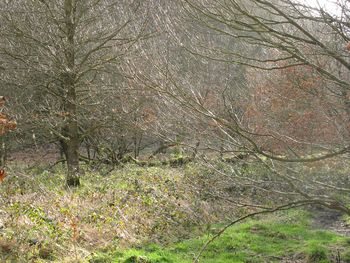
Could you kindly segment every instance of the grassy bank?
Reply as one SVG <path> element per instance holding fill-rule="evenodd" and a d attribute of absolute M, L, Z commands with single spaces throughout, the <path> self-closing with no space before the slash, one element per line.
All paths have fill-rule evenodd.
<path fill-rule="evenodd" d="M 350 262 L 350 239 L 331 232 L 315 229 L 312 225 L 307 213 L 302 211 L 294 211 L 287 213 L 268 216 L 260 219 L 250 220 L 246 222 L 235 226 L 231 228 L 209 246 L 200 259 L 200 262 L 213 263 L 256 262 L 336 262 L 337 258 L 341 258 L 342 262 Z M 102 253 L 96 254 L 90 262 L 122 262 L 129 263 L 134 262 L 157 263 L 165 262 L 172 263 L 190 263 L 203 245 L 217 229 L 213 228 L 210 234 L 180 242 L 166 247 L 154 245 L 149 245 L 142 248 L 136 248 L 125 250 L 121 250 L 111 253 Z"/>
<path fill-rule="evenodd" d="M 228 211 L 228 207 L 211 202 L 202 200 L 193 183 L 198 171 L 196 167 L 189 166 L 180 169 L 169 166 L 159 167 L 140 167 L 136 165 L 129 165 L 119 168 L 107 174 L 103 171 L 94 171 L 87 169 L 82 179 L 82 186 L 76 189 L 66 189 L 64 185 L 64 168 L 56 167 L 50 170 L 44 167 L 36 167 L 28 168 L 16 166 L 7 168 L 8 175 L 0 187 L 0 260 L 14 260 L 18 262 L 26 262 L 38 260 L 48 261 L 53 260 L 64 261 L 79 260 L 86 261 L 92 253 L 105 249 L 120 247 L 127 247 L 152 242 L 163 244 L 174 242 L 193 236 L 201 232 L 201 228 L 210 222 L 220 221 L 220 215 L 225 215 L 224 210 Z"/>
<path fill-rule="evenodd" d="M 174 262 L 192 262 L 195 256 L 206 241 L 221 228 L 220 223 L 250 212 L 247 208 L 240 208 L 208 194 L 214 187 L 211 171 L 192 164 L 179 168 L 169 166 L 155 167 L 140 167 L 136 165 L 127 165 L 110 172 L 86 170 L 81 187 L 76 189 L 65 189 L 64 184 L 64 168 L 56 167 L 50 170 L 44 167 L 9 167 L 7 171 L 9 175 L 0 186 L 0 262 L 27 262 L 120 262 L 124 263 L 139 262 L 147 263 Z M 350 257 L 349 240 L 337 234 L 316 229 L 310 222 L 309 213 L 298 211 L 257 218 L 232 227 L 208 247 L 201 258 L 203 262 L 333 262 L 339 255 L 345 263 Z M 229 189 L 228 193 L 236 198 L 240 192 Z"/>

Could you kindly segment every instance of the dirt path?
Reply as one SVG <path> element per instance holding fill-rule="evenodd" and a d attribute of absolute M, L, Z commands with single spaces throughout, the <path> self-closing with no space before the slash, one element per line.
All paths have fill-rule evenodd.
<path fill-rule="evenodd" d="M 338 233 L 345 236 L 350 237 L 350 225 L 345 222 L 342 218 L 342 214 L 339 212 L 333 210 L 325 209 L 312 209 L 311 212 L 312 213 L 313 225 L 317 228 L 319 228 L 333 231 L 334 232 Z"/>

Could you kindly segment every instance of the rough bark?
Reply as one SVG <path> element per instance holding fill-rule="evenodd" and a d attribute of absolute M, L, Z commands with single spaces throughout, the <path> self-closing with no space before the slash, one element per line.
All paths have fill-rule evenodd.
<path fill-rule="evenodd" d="M 77 99 L 75 83 L 75 55 L 74 44 L 75 26 L 74 22 L 75 4 L 75 0 L 65 0 L 65 9 L 67 46 L 65 54 L 67 63 L 66 73 L 62 81 L 64 90 L 66 93 L 63 99 L 63 107 L 67 115 L 67 119 L 62 130 L 62 134 L 66 139 L 63 140 L 63 150 L 66 158 L 68 170 L 66 180 L 67 187 L 75 187 L 80 185 L 79 172 L 79 139 L 77 113 Z"/>

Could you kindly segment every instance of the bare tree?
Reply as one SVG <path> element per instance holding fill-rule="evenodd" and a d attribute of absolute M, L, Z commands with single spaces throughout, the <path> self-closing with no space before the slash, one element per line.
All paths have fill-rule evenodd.
<path fill-rule="evenodd" d="M 202 138 L 202 150 L 208 150 L 226 155 L 249 156 L 257 161 L 265 172 L 252 174 L 243 172 L 232 166 L 221 170 L 207 158 L 207 165 L 215 171 L 216 175 L 215 181 L 220 189 L 224 189 L 229 182 L 239 191 L 248 187 L 255 193 L 276 195 L 276 203 L 292 203 L 318 204 L 349 214 L 349 180 L 335 171 L 331 174 L 321 172 L 310 175 L 310 167 L 313 163 L 321 168 L 325 160 L 334 160 L 345 168 L 348 164 L 349 142 L 349 52 L 346 48 L 349 42 L 349 5 L 346 1 L 338 3 L 341 14 L 331 13 L 326 10 L 289 0 L 273 1 L 262 0 L 240 1 L 222 0 L 218 1 L 202 0 L 185 0 L 177 16 L 168 18 L 168 31 L 180 48 L 187 52 L 188 63 L 198 63 L 196 67 L 191 67 L 192 71 L 184 71 L 170 59 L 159 63 L 157 69 L 163 77 L 163 82 L 153 76 L 143 76 L 143 82 L 159 93 L 161 97 L 181 107 L 191 121 L 192 134 L 204 132 L 209 135 Z M 314 129 L 335 130 L 333 138 L 329 141 L 326 136 L 301 136 L 293 131 L 279 129 L 282 119 L 274 118 L 271 126 L 260 129 L 256 128 L 257 121 L 264 122 L 264 114 L 260 120 L 248 114 L 254 98 L 269 100 L 271 93 L 257 93 L 262 86 L 276 85 L 273 96 L 283 95 L 278 88 L 278 79 L 285 70 L 303 73 L 303 77 L 295 75 L 287 84 L 291 90 L 298 91 L 300 104 L 312 103 L 312 107 L 323 112 L 313 116 L 312 122 L 305 122 L 299 129 L 308 131 L 310 123 L 316 125 Z M 233 82 L 225 82 L 225 77 L 239 75 L 235 72 L 225 71 L 224 65 L 234 66 L 239 65 L 242 69 L 240 79 Z M 254 204 L 242 203 L 240 204 L 263 208 L 265 203 L 254 199 Z M 280 96 L 281 100 L 285 107 L 290 107 L 291 98 Z M 201 71 L 200 63 L 212 65 L 209 71 Z M 312 89 L 308 89 L 300 83 L 307 80 L 312 81 Z M 208 82 L 208 74 L 213 74 L 216 78 Z M 268 147 L 272 145 L 283 145 L 283 147 Z M 224 191 L 218 191 L 219 196 Z"/>
<path fill-rule="evenodd" d="M 109 125 L 104 118 L 104 102 L 113 97 L 117 98 L 119 93 L 125 86 L 125 77 L 122 72 L 121 64 L 132 57 L 136 42 L 146 39 L 150 31 L 147 26 L 147 3 L 105 0 L 101 1 L 62 0 L 58 1 L 45 1 L 37 0 L 27 1 L 18 0 L 1 2 L 0 15 L 1 25 L 0 30 L 1 38 L 0 47 L 2 68 L 1 73 L 2 85 L 11 93 L 15 92 L 24 112 L 23 119 L 35 121 L 35 129 L 41 128 L 47 137 L 58 138 L 67 163 L 68 170 L 66 182 L 68 186 L 79 186 L 79 148 L 84 138 L 102 127 Z"/>

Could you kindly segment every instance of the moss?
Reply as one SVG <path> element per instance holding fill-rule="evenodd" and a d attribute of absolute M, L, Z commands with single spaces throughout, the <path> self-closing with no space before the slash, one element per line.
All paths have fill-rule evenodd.
<path fill-rule="evenodd" d="M 183 166 L 183 165 L 187 164 L 193 160 L 191 159 L 193 158 L 189 157 L 179 156 L 181 157 L 170 159 L 169 162 L 170 166 L 173 167 Z"/>

